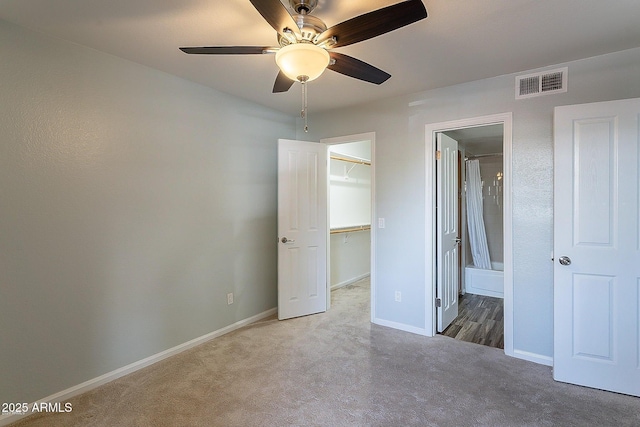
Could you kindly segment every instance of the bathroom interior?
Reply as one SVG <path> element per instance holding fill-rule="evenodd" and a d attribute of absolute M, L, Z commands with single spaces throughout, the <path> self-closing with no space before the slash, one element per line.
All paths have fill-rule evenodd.
<path fill-rule="evenodd" d="M 459 315 L 442 334 L 457 339 L 504 349 L 504 262 L 503 192 L 504 182 L 503 155 L 503 126 L 500 124 L 461 129 L 445 132 L 446 135 L 458 141 L 459 159 L 458 165 L 459 177 L 459 228 L 461 241 L 459 303 Z"/>

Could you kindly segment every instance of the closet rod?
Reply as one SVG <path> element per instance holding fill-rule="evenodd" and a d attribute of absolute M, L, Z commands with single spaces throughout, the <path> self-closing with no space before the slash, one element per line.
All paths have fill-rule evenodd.
<path fill-rule="evenodd" d="M 493 153 L 491 154 L 485 154 L 473 155 L 465 157 L 465 160 L 488 157 L 498 157 L 503 156 L 503 153 Z"/>
<path fill-rule="evenodd" d="M 344 161 L 353 163 L 367 165 L 371 165 L 371 163 L 370 161 L 362 160 L 357 160 L 343 157 L 331 155 L 330 158 L 336 160 Z"/>
<path fill-rule="evenodd" d="M 349 227 L 334 229 L 330 230 L 330 234 L 334 234 L 345 233 L 361 231 L 370 230 L 372 226 L 368 225 L 364 225 L 362 226 Z"/>

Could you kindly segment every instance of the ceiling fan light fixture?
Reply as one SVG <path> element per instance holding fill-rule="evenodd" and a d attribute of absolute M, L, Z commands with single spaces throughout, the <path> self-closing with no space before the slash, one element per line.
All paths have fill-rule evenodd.
<path fill-rule="evenodd" d="M 330 63 L 330 56 L 326 49 L 310 43 L 297 43 L 285 46 L 276 52 L 275 60 L 278 66 L 283 73 L 292 80 L 299 81 L 311 81 L 319 77 Z"/>

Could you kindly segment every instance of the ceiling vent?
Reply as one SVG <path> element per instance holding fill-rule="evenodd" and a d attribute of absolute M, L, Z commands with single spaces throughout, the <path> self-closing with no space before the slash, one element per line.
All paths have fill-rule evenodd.
<path fill-rule="evenodd" d="M 531 74 L 516 77 L 516 84 L 515 91 L 516 99 L 520 99 L 534 97 L 549 94 L 567 92 L 567 78 L 568 70 L 566 66 L 565 68 L 558 69 Z"/>

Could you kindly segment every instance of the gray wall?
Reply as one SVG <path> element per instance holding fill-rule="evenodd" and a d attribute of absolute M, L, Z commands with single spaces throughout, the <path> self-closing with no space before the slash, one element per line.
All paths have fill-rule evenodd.
<path fill-rule="evenodd" d="M 273 308 L 276 304 L 276 139 L 296 137 L 294 118 L 139 65 L 72 44 L 54 40 L 0 21 L 0 326 L 0 402 L 31 402 Z M 226 293 L 235 292 L 235 304 L 227 306 Z"/>
<path fill-rule="evenodd" d="M 330 284 L 332 288 L 336 288 L 347 285 L 370 275 L 371 234 L 368 230 L 348 233 L 332 234 L 330 238 Z"/>
<path fill-rule="evenodd" d="M 298 132 L 298 137 L 312 140 L 368 132 L 376 132 L 375 162 L 376 166 L 376 216 L 386 218 L 386 228 L 376 230 L 376 316 L 387 322 L 394 322 L 416 328 L 423 328 L 425 323 L 425 285 L 425 254 L 425 124 L 441 122 L 507 112 L 513 112 L 513 203 L 514 291 L 514 350 L 544 357 L 553 356 L 553 282 L 551 261 L 553 206 L 552 131 L 554 106 L 628 98 L 640 97 L 640 48 L 563 64 L 569 67 L 568 93 L 516 101 L 514 93 L 515 75 L 502 76 L 367 104 L 310 116 L 311 135 Z M 394 290 L 402 291 L 402 303 L 394 303 Z M 389 70 L 399 78 L 400 71 Z M 354 82 L 355 87 L 366 83 Z"/>

